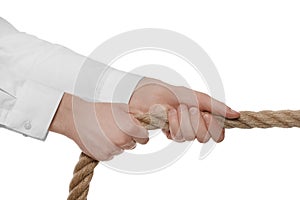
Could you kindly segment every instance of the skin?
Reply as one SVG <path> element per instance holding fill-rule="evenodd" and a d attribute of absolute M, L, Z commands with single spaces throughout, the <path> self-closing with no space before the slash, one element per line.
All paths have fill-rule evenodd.
<path fill-rule="evenodd" d="M 216 142 L 220 142 L 224 140 L 224 130 L 215 119 L 213 115 L 217 115 L 232 119 L 239 117 L 239 113 L 231 109 L 223 103 L 211 98 L 209 95 L 183 87 L 170 85 L 159 80 L 147 78 L 143 78 L 139 83 L 134 91 L 128 104 L 102 103 L 91 103 L 69 94 L 64 95 L 50 127 L 50 131 L 62 134 L 73 140 L 86 154 L 98 160 L 109 160 L 126 150 L 135 148 L 136 143 L 145 144 L 149 141 L 148 133 L 133 116 L 132 113 L 144 113 L 156 109 L 157 105 L 163 106 L 168 111 L 169 130 L 163 130 L 167 137 L 177 142 L 191 141 L 196 139 L 203 144 L 211 138 Z M 80 115 L 80 119 L 75 118 Z"/>

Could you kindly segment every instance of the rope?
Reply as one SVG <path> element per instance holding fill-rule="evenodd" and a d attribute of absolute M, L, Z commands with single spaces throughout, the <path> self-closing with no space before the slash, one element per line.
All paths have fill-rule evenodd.
<path fill-rule="evenodd" d="M 82 153 L 81 153 L 79 161 L 76 165 L 73 173 L 73 177 L 69 187 L 69 193 L 68 200 L 86 200 L 87 198 L 88 193 L 89 189 L 89 185 L 93 176 L 94 169 L 97 165 L 98 163 L 99 162 Z"/>
<path fill-rule="evenodd" d="M 225 119 L 221 117 L 217 116 L 216 117 L 219 123 L 225 128 L 239 128 L 243 129 L 260 128 L 269 128 L 276 127 L 285 128 L 300 127 L 300 110 L 294 111 L 289 110 L 273 111 L 267 111 L 254 112 L 250 111 L 244 111 L 240 112 L 240 118 L 232 120 L 230 119 Z M 74 171 L 73 178 L 70 184 L 69 191 L 69 195 L 68 200 L 86 200 L 88 193 L 89 189 L 89 185 L 93 175 L 94 168 L 97 166 L 98 162 L 89 157 L 83 153 L 82 153 Z M 141 123 L 146 129 L 151 130 L 160 128 L 168 130 L 167 113 L 165 112 L 161 112 L 159 113 L 155 113 L 135 114 L 135 116 Z"/>

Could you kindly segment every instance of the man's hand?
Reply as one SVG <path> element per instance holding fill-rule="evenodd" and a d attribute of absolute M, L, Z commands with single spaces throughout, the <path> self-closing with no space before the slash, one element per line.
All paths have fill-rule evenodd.
<path fill-rule="evenodd" d="M 156 79 L 144 78 L 139 83 L 131 98 L 130 103 L 129 103 L 131 112 L 139 113 L 142 112 L 148 112 L 151 108 L 157 104 L 165 106 L 168 110 L 169 131 L 163 130 L 169 139 L 172 139 L 179 142 L 194 140 L 196 137 L 199 142 L 204 143 L 208 141 L 211 138 L 217 142 L 223 141 L 224 137 L 224 128 L 221 127 L 214 117 L 214 115 L 217 115 L 232 119 L 239 117 L 239 112 L 234 111 L 224 104 L 212 98 L 206 94 L 192 90 L 187 88 L 170 85 Z"/>
<path fill-rule="evenodd" d="M 124 104 L 96 103 L 87 102 L 77 97 L 65 93 L 59 107 L 50 127 L 50 131 L 60 133 L 74 140 L 83 152 L 95 159 L 103 161 L 112 159 L 114 155 L 120 154 L 126 149 L 132 149 L 136 146 L 136 142 L 143 144 L 148 143 L 148 133 L 146 129 L 139 125 L 139 123 L 128 111 L 128 106 Z"/>
<path fill-rule="evenodd" d="M 134 118 L 132 114 L 137 113 L 145 113 L 149 111 L 158 104 L 163 106 L 168 109 L 169 130 L 163 130 L 168 138 L 179 142 L 190 141 L 196 139 L 200 142 L 206 142 L 211 138 L 220 143 L 224 138 L 224 130 L 215 119 L 213 115 L 219 115 L 228 118 L 235 118 L 239 117 L 239 113 L 232 110 L 224 104 L 203 93 L 197 92 L 184 87 L 179 87 L 170 85 L 155 79 L 144 78 L 140 81 L 129 102 L 129 106 L 125 104 L 107 103 L 93 103 L 85 101 L 77 97 L 67 94 L 64 95 L 56 114 L 50 126 L 50 130 L 64 135 L 74 140 L 84 153 L 98 160 L 110 160 L 115 155 L 122 153 L 124 149 L 131 149 L 135 147 L 137 142 L 145 145 L 149 140 L 147 130 L 141 126 L 138 120 Z"/>

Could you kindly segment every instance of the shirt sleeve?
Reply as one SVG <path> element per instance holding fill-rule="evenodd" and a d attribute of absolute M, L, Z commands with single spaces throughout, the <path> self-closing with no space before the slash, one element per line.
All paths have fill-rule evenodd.
<path fill-rule="evenodd" d="M 25 80 L 21 77 L 17 76 L 0 66 L 0 124 L 7 128 L 27 136 L 42 140 L 45 140 L 47 135 L 50 124 L 54 116 L 63 94 L 63 92 L 57 90 L 33 81 L 31 80 Z"/>
<path fill-rule="evenodd" d="M 91 59 L 85 56 L 79 54 L 63 46 L 50 43 L 28 34 L 17 31 L 13 33 L 0 38 L 0 61 L 12 71 L 16 74 L 21 74 L 30 79 L 59 90 L 78 96 L 87 100 L 103 102 L 122 103 L 128 103 L 132 94 L 138 83 L 143 77 L 138 75 L 121 71 L 110 67 L 100 62 Z"/>
<path fill-rule="evenodd" d="M 0 55 L 1 53 L 0 62 L 0 124 L 1 126 L 20 133 L 24 135 L 43 140 L 46 138 L 50 124 L 52 120 L 63 95 L 63 91 L 48 86 L 33 80 L 30 80 L 26 75 L 21 72 L 17 74 L 12 71 L 9 65 L 9 63 L 17 62 L 15 66 L 17 71 L 18 61 L 7 51 L 2 42 L 0 42 Z M 15 28 L 4 19 L 0 18 L 0 40 L 3 41 L 7 37 L 11 37 L 20 33 Z"/>

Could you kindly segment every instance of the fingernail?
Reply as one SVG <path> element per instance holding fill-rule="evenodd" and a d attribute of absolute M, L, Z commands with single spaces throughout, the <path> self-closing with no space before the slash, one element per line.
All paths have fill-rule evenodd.
<path fill-rule="evenodd" d="M 234 110 L 233 109 L 229 107 L 229 112 L 236 113 L 234 114 L 239 114 L 239 112 Z"/>
<path fill-rule="evenodd" d="M 194 115 L 198 114 L 199 111 L 198 108 L 194 107 L 191 107 L 189 110 L 190 114 Z"/>

